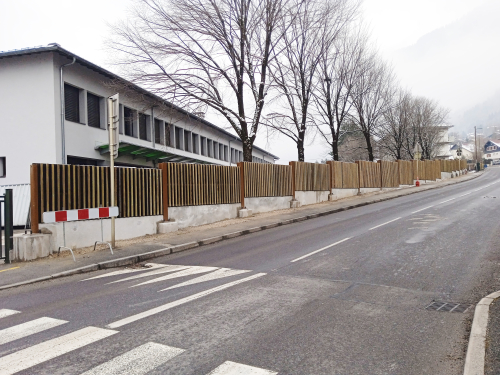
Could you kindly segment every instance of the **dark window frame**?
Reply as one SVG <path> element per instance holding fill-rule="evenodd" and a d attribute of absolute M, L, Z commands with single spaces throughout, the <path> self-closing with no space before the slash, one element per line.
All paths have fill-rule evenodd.
<path fill-rule="evenodd" d="M 80 94 L 82 90 L 74 86 L 64 82 L 64 104 L 65 120 L 78 123 L 82 123 L 81 122 Z"/>
<path fill-rule="evenodd" d="M 102 129 L 101 113 L 101 109 L 100 109 L 102 97 L 100 97 L 87 91 L 87 125 L 91 127 L 96 128 Z"/>
<path fill-rule="evenodd" d="M 2 166 L 3 170 L 3 174 L 0 174 L 0 178 L 6 178 L 6 157 L 0 157 L 0 163 Z"/>

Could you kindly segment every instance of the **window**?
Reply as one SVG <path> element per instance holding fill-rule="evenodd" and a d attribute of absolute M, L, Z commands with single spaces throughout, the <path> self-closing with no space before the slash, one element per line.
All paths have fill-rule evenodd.
<path fill-rule="evenodd" d="M 207 139 L 207 147 L 208 155 L 206 156 L 210 157 L 214 157 L 213 152 L 213 143 L 215 142 L 211 141 L 213 140 Z"/>
<path fill-rule="evenodd" d="M 171 126 L 170 124 L 165 122 L 164 124 L 165 138 L 165 145 L 167 146 L 171 146 L 171 134 L 170 129 L 171 131 Z"/>
<path fill-rule="evenodd" d="M 100 100 L 101 98 L 97 96 L 87 92 L 87 107 L 88 125 L 95 128 L 101 128 Z"/>
<path fill-rule="evenodd" d="M 0 157 L 0 178 L 6 177 L 6 157 Z"/>
<path fill-rule="evenodd" d="M 228 160 L 228 146 L 224 146 L 224 158 L 223 160 L 227 162 Z"/>
<path fill-rule="evenodd" d="M 147 140 L 147 115 L 143 114 L 144 113 L 139 113 L 139 139 L 143 140 Z"/>
<path fill-rule="evenodd" d="M 192 137 L 192 152 L 198 154 L 199 154 L 199 145 L 198 141 L 199 137 L 198 134 L 194 134 L 193 132 Z"/>
<path fill-rule="evenodd" d="M 134 135 L 133 127 L 134 123 L 134 119 L 135 111 L 129 108 L 125 107 L 124 108 L 124 131 L 125 135 L 133 137 Z"/>
<path fill-rule="evenodd" d="M 219 149 L 218 144 L 219 146 L 218 142 L 215 142 L 214 140 L 213 145 L 213 153 L 212 157 L 216 159 L 219 159 L 218 151 Z"/>
<path fill-rule="evenodd" d="M 155 143 L 163 145 L 164 144 L 164 140 L 161 136 L 161 129 L 162 123 L 160 120 L 156 119 L 154 119 L 154 129 L 155 139 Z"/>
<path fill-rule="evenodd" d="M 182 146 L 183 146 L 182 141 L 183 136 L 182 136 L 181 132 L 183 132 L 183 129 L 181 128 L 175 127 L 175 145 L 176 149 L 182 150 L 183 149 Z"/>
<path fill-rule="evenodd" d="M 80 122 L 80 89 L 66 84 L 64 85 L 65 115 L 65 119 L 69 121 L 76 122 Z"/>
<path fill-rule="evenodd" d="M 206 156 L 207 156 L 206 149 L 206 137 L 202 137 L 200 138 L 201 148 L 201 155 Z"/>
<path fill-rule="evenodd" d="M 192 151 L 190 146 L 191 136 L 191 132 L 185 131 L 184 132 L 184 151 Z"/>

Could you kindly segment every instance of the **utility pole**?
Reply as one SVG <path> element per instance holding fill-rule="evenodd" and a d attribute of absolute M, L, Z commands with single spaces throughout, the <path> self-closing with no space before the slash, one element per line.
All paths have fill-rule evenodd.
<path fill-rule="evenodd" d="M 475 140 L 475 157 L 476 167 L 476 171 L 478 171 L 478 165 L 477 148 L 477 131 L 476 126 L 474 126 Z"/>
<path fill-rule="evenodd" d="M 118 131 L 119 123 L 119 95 L 116 94 L 108 98 L 108 122 L 109 142 L 110 164 L 110 202 L 113 208 L 115 205 L 115 176 L 114 159 L 118 156 L 119 136 L 119 129 Z M 111 216 L 111 245 L 113 249 L 115 246 L 115 217 Z"/>

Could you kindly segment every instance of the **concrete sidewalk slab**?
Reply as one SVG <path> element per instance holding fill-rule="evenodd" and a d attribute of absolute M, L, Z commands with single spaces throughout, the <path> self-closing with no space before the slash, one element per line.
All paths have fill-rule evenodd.
<path fill-rule="evenodd" d="M 89 248 L 75 250 L 76 262 L 67 254 L 32 261 L 0 265 L 0 290 L 10 287 L 77 273 L 94 271 L 94 270 L 128 265 L 177 252 L 183 251 L 207 244 L 251 233 L 339 212 L 425 191 L 443 187 L 467 181 L 479 177 L 483 173 L 475 173 L 448 180 L 430 183 L 416 187 L 401 188 L 389 191 L 382 191 L 354 197 L 345 198 L 341 200 L 254 215 L 252 217 L 233 219 L 202 226 L 185 228 L 178 231 L 164 234 L 150 235 L 137 239 L 117 242 L 114 255 L 110 254 L 107 247 L 101 246 L 100 251 L 93 251 Z"/>

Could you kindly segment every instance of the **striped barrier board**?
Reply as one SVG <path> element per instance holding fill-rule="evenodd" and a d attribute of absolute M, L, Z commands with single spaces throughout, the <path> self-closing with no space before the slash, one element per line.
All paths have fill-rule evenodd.
<path fill-rule="evenodd" d="M 42 218 L 44 223 L 50 223 L 63 222 L 83 220 L 96 219 L 101 219 L 105 218 L 116 217 L 119 215 L 119 211 L 118 207 L 103 207 L 99 208 L 83 209 L 56 211 L 44 212 Z"/>

